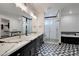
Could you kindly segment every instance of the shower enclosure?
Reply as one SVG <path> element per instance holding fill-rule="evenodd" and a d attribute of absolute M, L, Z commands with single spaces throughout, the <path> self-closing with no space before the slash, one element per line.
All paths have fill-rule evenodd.
<path fill-rule="evenodd" d="M 58 40 L 59 34 L 59 21 L 58 23 L 57 18 L 45 18 L 45 26 L 44 39 L 45 42 L 54 43 L 55 43 L 59 42 L 59 38 Z"/>

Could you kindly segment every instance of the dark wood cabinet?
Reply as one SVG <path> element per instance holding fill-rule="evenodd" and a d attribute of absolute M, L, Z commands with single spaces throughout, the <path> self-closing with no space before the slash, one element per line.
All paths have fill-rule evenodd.
<path fill-rule="evenodd" d="M 38 51 L 36 50 L 41 48 L 40 47 L 43 43 L 43 34 L 39 36 L 35 39 L 33 40 L 32 41 L 21 48 L 10 55 L 11 56 L 35 56 L 35 53 Z"/>

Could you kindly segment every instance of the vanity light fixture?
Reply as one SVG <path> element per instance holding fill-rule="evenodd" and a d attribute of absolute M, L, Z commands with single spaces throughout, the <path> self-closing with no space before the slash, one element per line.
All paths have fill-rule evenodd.
<path fill-rule="evenodd" d="M 29 10 L 28 12 L 28 8 L 22 3 L 14 3 L 17 5 L 15 6 L 21 8 L 21 10 L 26 12 L 27 14 L 29 12 L 31 16 L 35 19 L 37 19 L 37 18 L 34 14 L 34 13 Z"/>
<path fill-rule="evenodd" d="M 14 3 L 17 5 L 15 6 L 21 8 L 21 10 L 27 12 L 28 9 L 27 8 L 23 3 Z"/>

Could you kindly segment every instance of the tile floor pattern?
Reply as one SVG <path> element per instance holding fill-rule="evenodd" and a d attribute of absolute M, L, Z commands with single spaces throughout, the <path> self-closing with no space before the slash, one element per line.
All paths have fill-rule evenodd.
<path fill-rule="evenodd" d="M 68 44 L 62 43 L 61 45 L 57 44 L 44 43 L 40 48 L 41 49 L 37 51 L 39 52 L 35 53 L 39 56 L 79 56 L 79 45 L 72 44 Z"/>

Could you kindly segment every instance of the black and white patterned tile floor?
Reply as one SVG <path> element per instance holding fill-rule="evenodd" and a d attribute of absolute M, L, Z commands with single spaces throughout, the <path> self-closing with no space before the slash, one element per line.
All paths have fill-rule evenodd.
<path fill-rule="evenodd" d="M 57 44 L 44 43 L 40 48 L 36 54 L 36 55 L 41 56 L 79 56 L 79 45 L 72 44 L 68 44 L 62 43 L 61 45 Z"/>

